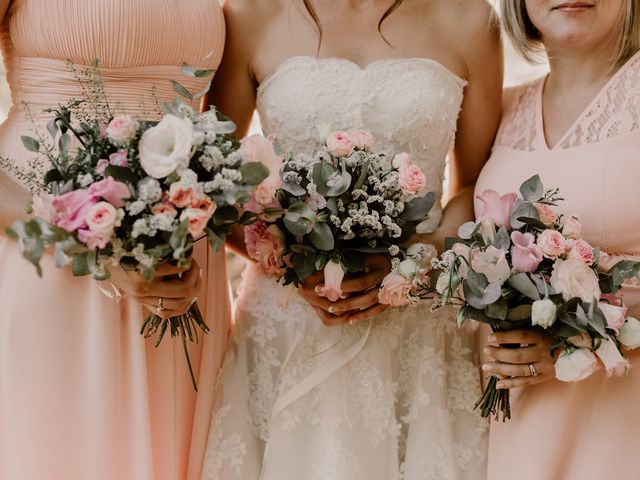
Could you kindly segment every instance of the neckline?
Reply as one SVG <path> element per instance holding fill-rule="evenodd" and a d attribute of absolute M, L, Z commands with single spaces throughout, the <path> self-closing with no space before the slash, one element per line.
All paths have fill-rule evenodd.
<path fill-rule="evenodd" d="M 278 65 L 275 70 L 266 76 L 257 88 L 257 97 L 260 97 L 262 93 L 266 88 L 289 65 L 298 61 L 305 61 L 320 64 L 335 62 L 342 63 L 356 69 L 361 72 L 369 71 L 382 65 L 401 63 L 409 63 L 418 62 L 431 65 L 446 73 L 461 87 L 466 86 L 468 82 L 438 61 L 427 57 L 414 57 L 384 58 L 373 61 L 363 66 L 349 59 L 340 57 L 316 57 L 309 55 L 295 55 L 288 58 Z"/>
<path fill-rule="evenodd" d="M 602 97 L 618 79 L 632 64 L 640 55 L 640 51 L 638 51 L 625 62 L 611 77 L 595 95 L 586 107 L 576 118 L 552 148 L 549 145 L 544 128 L 543 103 L 542 99 L 544 90 L 549 73 L 540 79 L 536 92 L 536 127 L 541 148 L 546 151 L 556 151 L 574 131 L 580 122 L 584 120 L 589 113 Z"/>

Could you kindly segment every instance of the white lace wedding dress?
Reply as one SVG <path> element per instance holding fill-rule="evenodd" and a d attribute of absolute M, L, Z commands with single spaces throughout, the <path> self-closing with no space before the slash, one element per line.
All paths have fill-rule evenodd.
<path fill-rule="evenodd" d="M 472 408 L 480 393 L 480 378 L 471 331 L 457 329 L 453 310 L 431 313 L 428 306 L 391 311 L 353 326 L 326 327 L 301 297 L 296 296 L 287 309 L 278 307 L 278 285 L 251 265 L 246 271 L 236 307 L 237 325 L 216 390 L 216 407 L 211 425 L 203 478 L 257 480 L 363 480 L 482 479 L 485 475 L 487 425 Z M 424 59 L 379 60 L 363 69 L 347 60 L 292 57 L 259 87 L 257 103 L 264 131 L 277 134 L 284 147 L 303 152 L 316 149 L 329 129 L 370 129 L 378 139 L 377 148 L 411 152 L 428 177 L 427 189 L 441 196 L 446 154 L 453 143 L 465 82 L 435 61 Z M 438 225 L 443 211 L 438 204 L 421 230 L 430 231 Z"/>

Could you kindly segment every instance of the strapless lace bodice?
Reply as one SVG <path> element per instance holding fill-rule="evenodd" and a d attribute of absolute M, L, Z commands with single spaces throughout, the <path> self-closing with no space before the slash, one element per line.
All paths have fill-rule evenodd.
<path fill-rule="evenodd" d="M 378 139 L 377 147 L 392 151 L 409 151 L 428 177 L 425 191 L 434 191 L 441 198 L 446 155 L 454 141 L 457 120 L 466 82 L 435 61 L 421 58 L 395 59 L 376 61 L 363 68 L 348 60 L 335 58 L 319 59 L 312 57 L 291 57 L 262 83 L 258 92 L 257 104 L 263 128 L 267 133 L 276 134 L 284 148 L 304 152 L 318 148 L 330 130 L 342 130 L 369 129 Z M 439 201 L 427 222 L 421 226 L 421 231 L 430 231 L 438 225 L 441 217 Z"/>

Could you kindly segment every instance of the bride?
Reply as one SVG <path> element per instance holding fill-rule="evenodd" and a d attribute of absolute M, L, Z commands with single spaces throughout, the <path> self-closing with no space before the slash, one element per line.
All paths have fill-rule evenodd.
<path fill-rule="evenodd" d="M 218 384 L 203 479 L 332 480 L 351 479 L 394 480 L 485 478 L 486 425 L 472 409 L 481 388 L 472 333 L 457 329 L 453 311 L 430 312 L 428 307 L 380 312 L 365 293 L 332 305 L 315 295 L 296 296 L 285 310 L 278 305 L 278 285 L 252 265 L 247 269 L 237 303 L 236 327 Z M 449 202 L 444 210 L 438 205 L 421 227 L 420 240 L 442 247 L 444 237 L 455 234 L 457 226 L 472 217 L 472 187 L 489 153 L 500 113 L 502 66 L 498 29 L 486 0 L 313 0 L 228 0 L 225 7 L 228 25 L 227 51 L 217 75 L 213 101 L 238 124 L 239 135 L 246 132 L 256 107 L 266 134 L 277 134 L 283 148 L 306 153 L 319 147 L 328 129 L 368 129 L 377 137 L 379 149 L 410 151 L 428 177 L 428 187 L 441 198 L 446 156 L 450 149 Z M 361 283 L 381 280 L 375 268 Z M 365 313 L 343 312 L 357 306 Z"/>

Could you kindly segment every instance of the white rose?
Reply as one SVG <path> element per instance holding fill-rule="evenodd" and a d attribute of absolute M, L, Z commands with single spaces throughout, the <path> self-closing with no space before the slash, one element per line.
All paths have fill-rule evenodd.
<path fill-rule="evenodd" d="M 556 317 L 556 306 L 552 300 L 545 298 L 547 299 L 537 300 L 532 305 L 532 324 L 541 326 L 546 329 L 554 324 Z"/>
<path fill-rule="evenodd" d="M 193 140 L 193 126 L 191 120 L 179 118 L 167 113 L 157 125 L 147 130 L 142 136 L 139 143 L 140 162 L 144 171 L 153 178 L 162 179 L 174 172 L 180 166 L 186 166 L 192 154 Z"/>
<path fill-rule="evenodd" d="M 600 298 L 601 293 L 597 276 L 591 268 L 586 265 L 582 260 L 574 259 L 557 260 L 554 266 L 550 281 L 553 288 L 558 292 L 562 294 L 564 300 L 567 301 L 572 298 L 577 297 L 586 302 L 592 302 L 594 298 Z"/>
<path fill-rule="evenodd" d="M 599 368 L 599 364 L 595 355 L 589 349 L 579 348 L 570 353 L 565 353 L 560 355 L 555 364 L 556 379 L 565 382 L 575 382 L 583 380 L 590 376 Z"/>
<path fill-rule="evenodd" d="M 418 267 L 415 261 L 410 259 L 406 259 L 399 264 L 398 269 L 399 274 L 405 278 L 410 279 L 414 278 L 417 272 Z"/>
<path fill-rule="evenodd" d="M 627 349 L 631 350 L 640 347 L 640 321 L 635 318 L 631 317 L 627 317 L 626 321 L 622 327 L 621 326 L 620 332 L 617 338 L 623 346 Z"/>
<path fill-rule="evenodd" d="M 506 258 L 504 251 L 493 246 L 489 246 L 485 251 L 473 254 L 472 257 L 471 264 L 474 271 L 478 273 L 484 274 L 489 282 L 498 282 L 502 285 L 510 276 L 511 270 Z"/>
<path fill-rule="evenodd" d="M 600 358 L 606 369 L 608 376 L 614 375 L 621 376 L 625 374 L 631 366 L 628 360 L 623 357 L 617 345 L 613 340 L 607 339 L 602 339 L 601 343 L 596 351 L 596 355 Z"/>
<path fill-rule="evenodd" d="M 480 228 L 480 233 L 485 243 L 485 244 L 489 244 L 493 242 L 495 237 L 495 226 L 493 222 L 490 218 L 486 218 L 481 221 Z"/>

